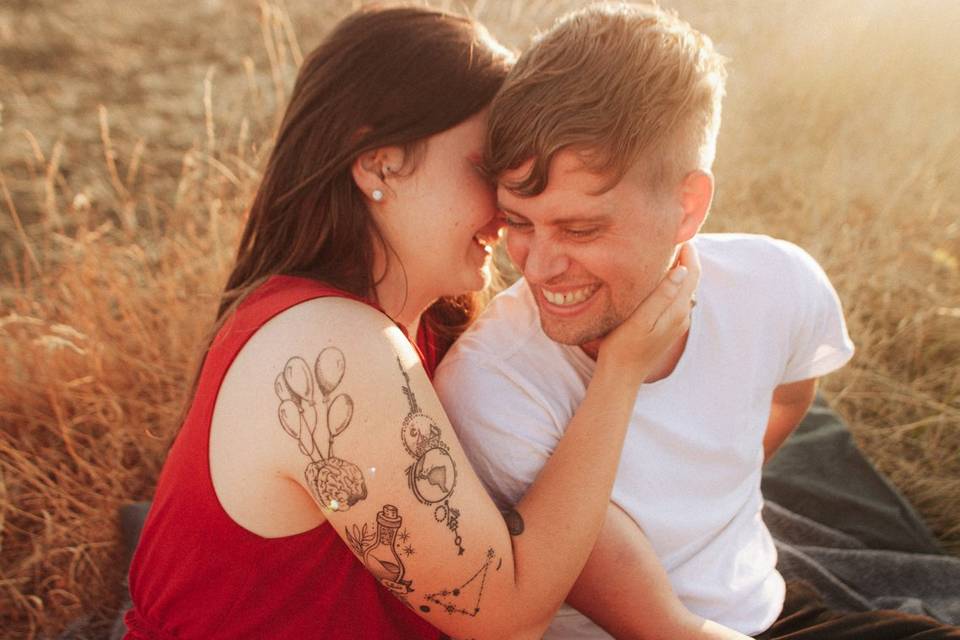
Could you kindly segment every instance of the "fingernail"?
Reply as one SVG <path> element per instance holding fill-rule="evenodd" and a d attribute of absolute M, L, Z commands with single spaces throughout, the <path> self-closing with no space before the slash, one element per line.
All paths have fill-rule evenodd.
<path fill-rule="evenodd" d="M 679 266 L 671 272 L 669 277 L 671 281 L 676 284 L 680 284 L 684 281 L 688 274 L 688 269 L 684 266 Z"/>

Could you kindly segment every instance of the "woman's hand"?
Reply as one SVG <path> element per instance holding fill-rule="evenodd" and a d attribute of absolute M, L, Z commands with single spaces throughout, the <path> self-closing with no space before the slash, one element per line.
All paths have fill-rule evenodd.
<path fill-rule="evenodd" d="M 662 356 L 689 329 L 693 295 L 700 280 L 700 263 L 695 248 L 688 242 L 681 247 L 677 265 L 670 270 L 655 289 L 633 312 L 625 321 L 602 340 L 598 353 L 598 362 L 605 360 L 614 362 L 625 370 L 633 371 L 645 377 L 649 374 Z"/>

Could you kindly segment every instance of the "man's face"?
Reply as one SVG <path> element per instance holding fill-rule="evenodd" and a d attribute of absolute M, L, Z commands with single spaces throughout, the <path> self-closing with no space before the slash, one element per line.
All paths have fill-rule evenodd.
<path fill-rule="evenodd" d="M 625 320 L 654 289 L 674 260 L 682 211 L 680 205 L 667 194 L 658 196 L 644 185 L 638 170 L 631 170 L 610 190 L 600 193 L 610 178 L 588 170 L 574 151 L 564 150 L 555 155 L 550 168 L 548 186 L 541 194 L 531 197 L 518 196 L 502 186 L 527 176 L 531 162 L 505 173 L 498 188 L 498 203 L 507 226 L 507 250 L 515 265 L 524 273 L 539 307 L 542 327 L 548 337 L 563 344 L 584 345 L 603 337 Z"/>

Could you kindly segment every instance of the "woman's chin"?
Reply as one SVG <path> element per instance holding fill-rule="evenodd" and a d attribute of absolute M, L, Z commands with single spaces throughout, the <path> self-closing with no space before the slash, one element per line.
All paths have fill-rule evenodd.
<path fill-rule="evenodd" d="M 491 271 L 488 263 L 481 269 L 472 271 L 464 274 L 456 286 L 447 287 L 447 292 L 443 296 L 453 297 L 470 293 L 482 291 L 490 285 L 491 279 Z"/>

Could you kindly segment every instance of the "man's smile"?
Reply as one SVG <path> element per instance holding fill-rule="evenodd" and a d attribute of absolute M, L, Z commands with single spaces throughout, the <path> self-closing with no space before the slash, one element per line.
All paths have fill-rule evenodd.
<path fill-rule="evenodd" d="M 541 307 L 552 313 L 567 315 L 577 313 L 587 306 L 600 288 L 600 284 L 592 284 L 575 288 L 548 288 L 543 286 L 537 287 L 541 293 Z"/>

